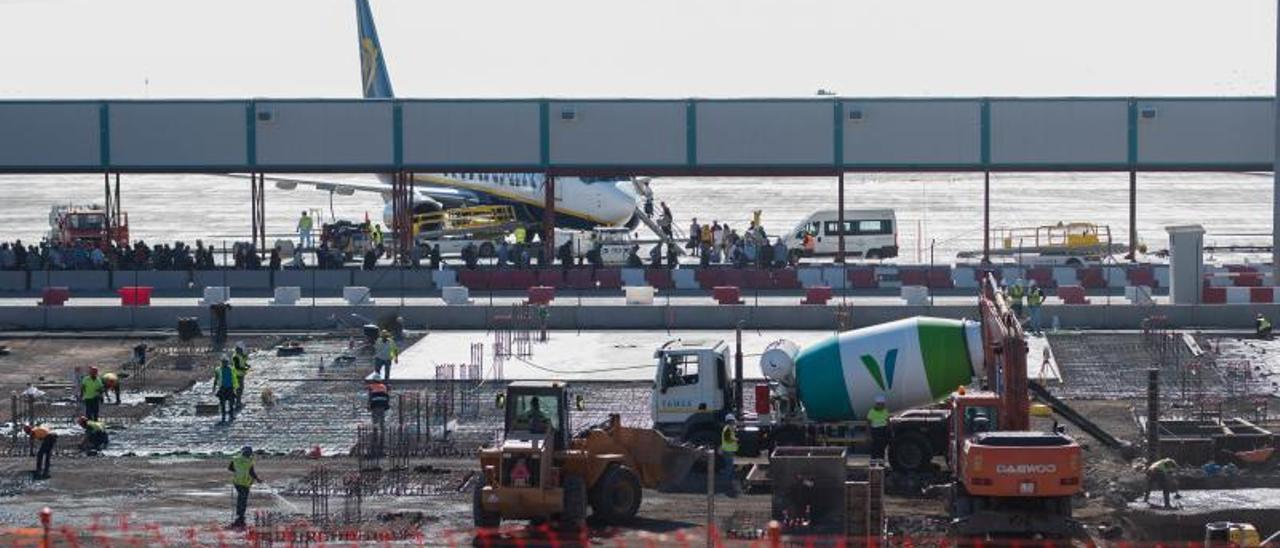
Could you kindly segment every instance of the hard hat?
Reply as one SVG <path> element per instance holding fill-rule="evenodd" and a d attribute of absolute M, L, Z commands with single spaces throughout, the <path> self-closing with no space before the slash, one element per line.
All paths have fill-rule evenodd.
<path fill-rule="evenodd" d="M 88 422 L 88 418 L 85 416 L 81 416 L 77 419 L 77 423 L 81 426 L 85 426 Z"/>
<path fill-rule="evenodd" d="M 251 456 L 253 453 L 253 448 L 250 446 L 244 446 L 240 451 L 241 454 L 245 456 Z"/>
<path fill-rule="evenodd" d="M 376 372 L 372 374 L 371 374 L 369 378 L 370 383 L 371 382 L 378 382 L 382 380 L 382 377 L 380 373 Z"/>
<path fill-rule="evenodd" d="M 725 418 L 725 422 L 728 423 L 736 423 L 736 419 L 735 415 L 731 414 L 727 414 Z"/>
<path fill-rule="evenodd" d="M 886 395 L 880 394 L 875 396 L 874 401 L 875 404 L 885 404 L 887 401 Z"/>
<path fill-rule="evenodd" d="M 390 332 L 385 329 L 380 330 L 380 335 L 384 337 L 388 337 L 390 336 Z"/>
<path fill-rule="evenodd" d="M 238 350 L 242 352 L 246 352 L 246 346 L 244 342 L 242 341 L 238 341 L 235 345 L 235 349 Z"/>

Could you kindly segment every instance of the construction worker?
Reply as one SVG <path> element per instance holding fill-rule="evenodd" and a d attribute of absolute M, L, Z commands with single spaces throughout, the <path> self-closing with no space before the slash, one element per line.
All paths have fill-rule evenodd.
<path fill-rule="evenodd" d="M 530 408 L 523 414 L 521 418 L 528 426 L 529 431 L 536 434 L 541 433 L 545 433 L 549 424 L 549 420 L 546 414 L 541 410 L 539 399 L 535 397 L 530 400 Z"/>
<path fill-rule="evenodd" d="M 248 361 L 247 348 L 243 340 L 236 343 L 232 354 L 231 361 L 233 372 L 236 376 L 236 380 L 235 397 L 234 401 L 237 411 L 243 407 L 243 401 L 242 397 L 246 382 L 246 378 L 250 368 Z"/>
<path fill-rule="evenodd" d="M 230 527 L 235 528 L 245 528 L 245 516 L 250 489 L 253 483 L 262 481 L 256 474 L 254 463 L 252 447 L 245 445 L 237 455 L 233 456 L 228 466 L 228 471 L 233 473 L 233 484 L 236 494 L 236 504 L 235 508 L 236 518 Z"/>
<path fill-rule="evenodd" d="M 1027 295 L 1027 302 L 1031 329 L 1032 333 L 1039 335 L 1042 334 L 1041 325 L 1041 307 L 1046 297 L 1041 289 L 1034 280 L 1030 284 L 1030 289 Z"/>
<path fill-rule="evenodd" d="M 224 424 L 235 419 L 237 409 L 235 408 L 236 393 L 239 388 L 239 381 L 234 369 L 231 364 L 229 359 L 223 358 L 220 365 L 215 372 L 214 383 L 214 392 L 219 400 L 220 424 Z"/>
<path fill-rule="evenodd" d="M 96 367 L 89 367 L 89 374 L 81 379 L 81 396 L 85 410 L 85 416 L 94 421 L 99 420 L 99 411 L 105 389 L 105 384 L 103 380 L 99 375 L 99 369 Z"/>
<path fill-rule="evenodd" d="M 374 223 L 372 226 L 371 236 L 373 245 L 376 250 L 378 255 L 381 256 L 383 252 L 383 244 L 384 242 L 383 231 L 380 223 Z"/>
<path fill-rule="evenodd" d="M 1269 340 L 1272 338 L 1272 324 L 1262 313 L 1257 313 L 1255 321 L 1255 327 L 1258 338 Z"/>
<path fill-rule="evenodd" d="M 33 479 L 39 480 L 50 478 L 49 474 L 51 455 L 58 438 L 57 434 L 47 427 L 43 425 L 24 425 L 23 429 L 25 433 L 33 439 L 40 442 L 36 457 L 35 469 L 33 472 Z"/>
<path fill-rule="evenodd" d="M 870 431 L 871 438 L 870 459 L 882 460 L 885 458 L 885 451 L 889 444 L 890 439 L 889 420 L 890 413 L 887 408 L 887 399 L 885 395 L 881 394 L 875 397 L 874 406 L 868 411 L 866 416 Z"/>
<path fill-rule="evenodd" d="M 1171 491 L 1176 491 L 1172 475 L 1178 466 L 1175 460 L 1171 458 L 1164 458 L 1156 461 L 1149 466 L 1148 465 L 1146 477 L 1147 481 L 1144 502 L 1149 502 L 1149 496 L 1151 491 L 1157 487 L 1163 491 L 1164 508 L 1171 508 L 1170 495 Z"/>
<path fill-rule="evenodd" d="M 312 237 L 313 223 L 313 218 L 309 216 L 308 211 L 303 211 L 297 225 L 297 230 L 299 237 L 299 248 L 305 249 L 313 245 Z"/>
<path fill-rule="evenodd" d="M 389 331 L 384 329 L 380 333 L 379 337 L 374 346 L 374 357 L 375 373 L 379 373 L 382 380 L 390 380 L 391 363 L 398 363 L 398 348 Z"/>
<path fill-rule="evenodd" d="M 120 384 L 118 376 L 116 373 L 107 373 L 102 376 L 105 390 L 103 391 L 106 393 L 114 394 L 116 400 L 114 404 L 121 405 Z"/>
<path fill-rule="evenodd" d="M 735 477 L 734 458 L 739 449 L 739 444 L 736 429 L 736 417 L 731 413 L 726 415 L 723 428 L 721 432 L 720 449 L 723 465 L 721 469 L 721 476 L 728 485 L 727 489 L 729 497 L 736 497 L 738 493 Z"/>
<path fill-rule="evenodd" d="M 84 429 L 84 437 L 80 445 L 81 450 L 89 454 L 94 454 L 106 448 L 109 443 L 109 437 L 106 431 L 105 425 L 98 421 L 92 420 L 84 416 L 80 416 L 77 421 L 80 426 Z"/>
<path fill-rule="evenodd" d="M 385 415 L 390 406 L 390 399 L 387 386 L 381 382 L 381 376 L 375 373 L 368 386 L 368 406 L 371 413 L 373 424 L 379 428 L 383 428 L 385 424 Z"/>
<path fill-rule="evenodd" d="M 527 243 L 527 229 L 522 225 L 516 227 L 513 232 L 515 244 L 522 244 Z"/>
<path fill-rule="evenodd" d="M 1014 313 L 1016 317 L 1021 318 L 1023 309 L 1023 302 L 1026 292 L 1022 285 L 1020 280 L 1015 280 L 1012 285 L 1008 286 L 1007 291 L 1007 296 L 1009 299 Z"/>

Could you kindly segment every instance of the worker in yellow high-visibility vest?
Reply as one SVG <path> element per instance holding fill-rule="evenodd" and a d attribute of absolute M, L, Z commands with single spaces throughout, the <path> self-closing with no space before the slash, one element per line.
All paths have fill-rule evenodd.
<path fill-rule="evenodd" d="M 725 417 L 725 422 L 722 431 L 719 449 L 722 459 L 721 477 L 728 483 L 727 491 L 729 496 L 736 497 L 738 493 L 735 471 L 734 457 L 739 450 L 739 444 L 736 429 L 736 417 L 731 413 Z"/>
<path fill-rule="evenodd" d="M 309 216 L 308 211 L 303 211 L 297 225 L 297 230 L 299 237 L 299 249 L 305 249 L 313 246 L 312 234 L 313 226 L 313 218 Z"/>
<path fill-rule="evenodd" d="M 1175 460 L 1171 458 L 1164 458 L 1156 461 L 1147 467 L 1147 479 L 1146 492 L 1144 495 L 1144 502 L 1149 502 L 1149 496 L 1151 491 L 1157 487 L 1162 490 L 1164 503 L 1164 508 L 1172 508 L 1170 500 L 1170 495 L 1171 491 L 1176 491 L 1176 487 L 1172 475 L 1178 466 Z"/>
<path fill-rule="evenodd" d="M 233 473 L 233 484 L 236 494 L 236 504 L 235 508 L 236 518 L 232 525 L 233 528 L 245 528 L 245 516 L 250 489 L 253 483 L 262 481 L 257 475 L 254 467 L 253 450 L 251 446 L 246 446 L 241 449 L 240 453 L 232 458 L 227 469 Z"/>
<path fill-rule="evenodd" d="M 890 441 L 889 424 L 889 413 L 885 396 L 882 394 L 875 397 L 874 406 L 867 412 L 866 417 L 869 426 L 871 439 L 870 459 L 884 460 L 885 451 Z"/>

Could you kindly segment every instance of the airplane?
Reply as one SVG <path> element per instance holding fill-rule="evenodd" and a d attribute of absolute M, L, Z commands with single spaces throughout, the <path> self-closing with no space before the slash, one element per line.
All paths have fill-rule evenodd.
<path fill-rule="evenodd" d="M 414 173 L 413 211 L 414 215 L 453 208 L 483 205 L 511 205 L 519 223 L 540 224 L 543 219 L 546 176 L 540 173 L 451 173 Z M 627 177 L 557 177 L 555 184 L 556 227 L 572 229 L 590 229 L 596 227 L 620 227 L 635 228 L 640 220 L 637 205 L 642 196 L 652 199 L 647 179 L 633 180 Z M 394 94 L 368 0 L 356 0 L 362 90 L 364 98 L 393 98 Z M 344 182 L 282 177 L 268 177 L 279 189 L 292 190 L 301 184 L 341 195 L 350 195 L 356 192 L 376 192 L 382 194 L 385 204 L 382 222 L 392 227 L 393 212 L 391 175 L 379 174 L 377 182 Z"/>

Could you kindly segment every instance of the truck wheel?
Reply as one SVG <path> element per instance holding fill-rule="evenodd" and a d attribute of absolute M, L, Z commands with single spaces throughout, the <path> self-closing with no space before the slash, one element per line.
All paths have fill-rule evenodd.
<path fill-rule="evenodd" d="M 477 482 L 473 492 L 473 515 L 474 525 L 479 528 L 497 528 L 501 522 L 501 517 L 498 513 L 486 511 L 483 506 L 482 501 L 484 482 Z"/>
<path fill-rule="evenodd" d="M 587 514 L 587 496 L 585 482 L 581 476 L 569 476 L 563 482 L 563 508 L 561 514 L 561 527 L 568 531 L 576 531 L 585 526 L 585 521 Z"/>
<path fill-rule="evenodd" d="M 889 459 L 891 467 L 896 471 L 917 471 L 925 467 L 932 459 L 933 454 L 932 447 L 926 439 L 916 433 L 910 433 L 896 436 L 892 439 L 889 449 Z"/>
<path fill-rule="evenodd" d="M 610 524 L 619 524 L 631 519 L 637 514 L 641 503 L 642 493 L 640 484 L 635 474 L 627 467 L 620 465 L 612 465 L 599 479 L 594 489 L 592 505 L 595 514 L 604 522 Z"/>

